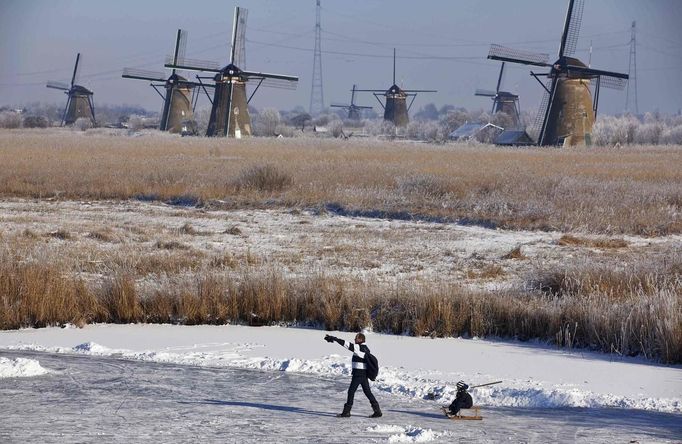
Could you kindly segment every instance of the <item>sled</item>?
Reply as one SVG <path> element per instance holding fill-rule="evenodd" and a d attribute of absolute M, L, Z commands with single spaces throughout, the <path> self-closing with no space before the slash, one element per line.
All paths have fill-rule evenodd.
<path fill-rule="evenodd" d="M 454 420 L 480 420 L 484 419 L 480 415 L 480 406 L 473 406 L 469 409 L 461 409 L 458 415 L 451 415 L 448 410 L 448 407 L 444 406 L 441 408 L 443 412 L 449 419 Z M 462 412 L 466 410 L 474 413 L 471 415 L 463 415 Z"/>

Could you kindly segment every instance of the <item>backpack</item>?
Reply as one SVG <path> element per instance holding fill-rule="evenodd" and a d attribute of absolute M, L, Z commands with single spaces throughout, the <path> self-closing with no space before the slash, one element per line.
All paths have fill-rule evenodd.
<path fill-rule="evenodd" d="M 378 376 L 379 366 L 377 358 L 371 353 L 367 352 L 366 354 L 365 352 L 366 372 L 367 376 L 371 381 L 375 381 L 376 377 Z"/>

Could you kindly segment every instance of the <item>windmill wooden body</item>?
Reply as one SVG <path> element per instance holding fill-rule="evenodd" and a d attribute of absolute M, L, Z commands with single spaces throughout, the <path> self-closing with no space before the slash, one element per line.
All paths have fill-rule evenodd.
<path fill-rule="evenodd" d="M 149 71 L 132 68 L 125 68 L 121 77 L 126 78 L 150 81 L 152 86 L 163 100 L 162 112 L 159 127 L 160 131 L 167 131 L 172 133 L 193 134 L 195 129 L 194 116 L 194 110 L 198 96 L 197 91 L 200 83 L 191 81 L 184 77 L 177 74 L 175 68 L 167 78 L 165 73 Z M 179 29 L 176 38 L 173 57 L 174 63 L 184 56 L 187 35 L 186 31 Z M 159 88 L 165 88 L 165 93 L 161 93 Z"/>
<path fill-rule="evenodd" d="M 210 62 L 186 59 L 170 61 L 164 65 L 168 68 L 213 73 L 214 89 L 213 99 L 209 96 L 212 107 L 206 135 L 218 137 L 238 137 L 251 135 L 251 121 L 248 108 L 248 104 L 260 86 L 265 86 L 294 89 L 299 78 L 294 76 L 251 71 L 244 69 L 245 63 L 245 40 L 246 22 L 248 10 L 236 6 L 235 10 L 228 64 L 222 67 L 218 64 Z M 251 81 L 257 83 L 254 90 L 249 96 L 245 85 Z M 199 81 L 203 86 L 202 77 L 198 77 Z"/>
<path fill-rule="evenodd" d="M 96 126 L 95 114 L 93 100 L 93 92 L 81 85 L 76 84 L 78 77 L 79 63 L 82 55 L 78 53 L 76 59 L 70 85 L 62 82 L 50 81 L 45 85 L 49 88 L 61 90 L 67 95 L 67 103 L 63 112 L 60 126 L 71 125 L 81 118 L 87 119 L 91 122 L 93 126 Z"/>
<path fill-rule="evenodd" d="M 409 121 L 409 111 L 418 93 L 434 93 L 438 91 L 434 90 L 409 90 L 403 89 L 397 86 L 395 78 L 396 66 L 396 51 L 394 48 L 393 59 L 393 84 L 386 90 L 355 90 L 359 92 L 371 92 L 378 101 L 384 110 L 384 119 L 392 122 L 397 126 L 406 126 Z M 384 96 L 384 103 L 379 98 L 380 94 Z M 412 97 L 408 106 L 407 101 L 408 97 Z"/>
<path fill-rule="evenodd" d="M 600 88 L 605 87 L 617 89 L 624 89 L 628 78 L 628 74 L 593 69 L 571 55 L 575 53 L 584 7 L 584 0 L 569 0 L 557 61 L 550 65 L 548 55 L 516 50 L 492 44 L 488 55 L 489 59 L 542 67 L 551 69 L 546 73 L 535 73 L 531 70 L 531 74 L 541 84 L 545 92 L 531 132 L 538 145 L 575 145 L 589 142 L 593 125 L 597 114 Z M 547 77 L 546 83 L 541 82 L 539 77 Z"/>

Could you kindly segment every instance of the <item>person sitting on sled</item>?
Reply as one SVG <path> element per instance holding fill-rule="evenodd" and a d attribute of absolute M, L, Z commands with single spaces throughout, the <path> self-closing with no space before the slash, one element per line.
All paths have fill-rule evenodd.
<path fill-rule="evenodd" d="M 472 397 L 466 390 L 470 387 L 462 381 L 459 381 L 456 385 L 457 389 L 456 398 L 450 405 L 448 409 L 448 415 L 458 415 L 461 409 L 468 409 L 472 407 L 473 403 Z"/>

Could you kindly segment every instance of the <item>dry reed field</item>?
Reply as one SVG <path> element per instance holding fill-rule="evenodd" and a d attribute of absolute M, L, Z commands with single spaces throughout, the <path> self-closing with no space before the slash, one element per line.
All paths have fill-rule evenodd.
<path fill-rule="evenodd" d="M 682 227 L 679 214 L 682 194 L 679 147 L 565 151 L 545 149 L 505 150 L 484 146 L 294 139 L 215 140 L 154 135 L 127 137 L 85 131 L 0 131 L 0 285 L 0 328 L 107 322 L 238 323 L 261 325 L 282 323 L 348 330 L 369 327 L 377 331 L 412 335 L 508 337 L 549 342 L 562 347 L 580 347 L 674 363 L 682 363 Z"/>
<path fill-rule="evenodd" d="M 657 147 L 640 146 L 615 149 L 505 149 L 481 145 L 434 145 L 371 140 L 263 139 L 236 140 L 174 137 L 156 133 L 139 137 L 111 136 L 96 131 L 84 133 L 52 130 L 5 130 L 0 132 L 0 196 L 71 199 L 142 199 L 228 208 L 275 207 L 329 209 L 338 213 L 464 222 L 514 229 L 577 231 L 610 234 L 662 235 L 682 232 L 682 151 L 679 146 Z"/>

